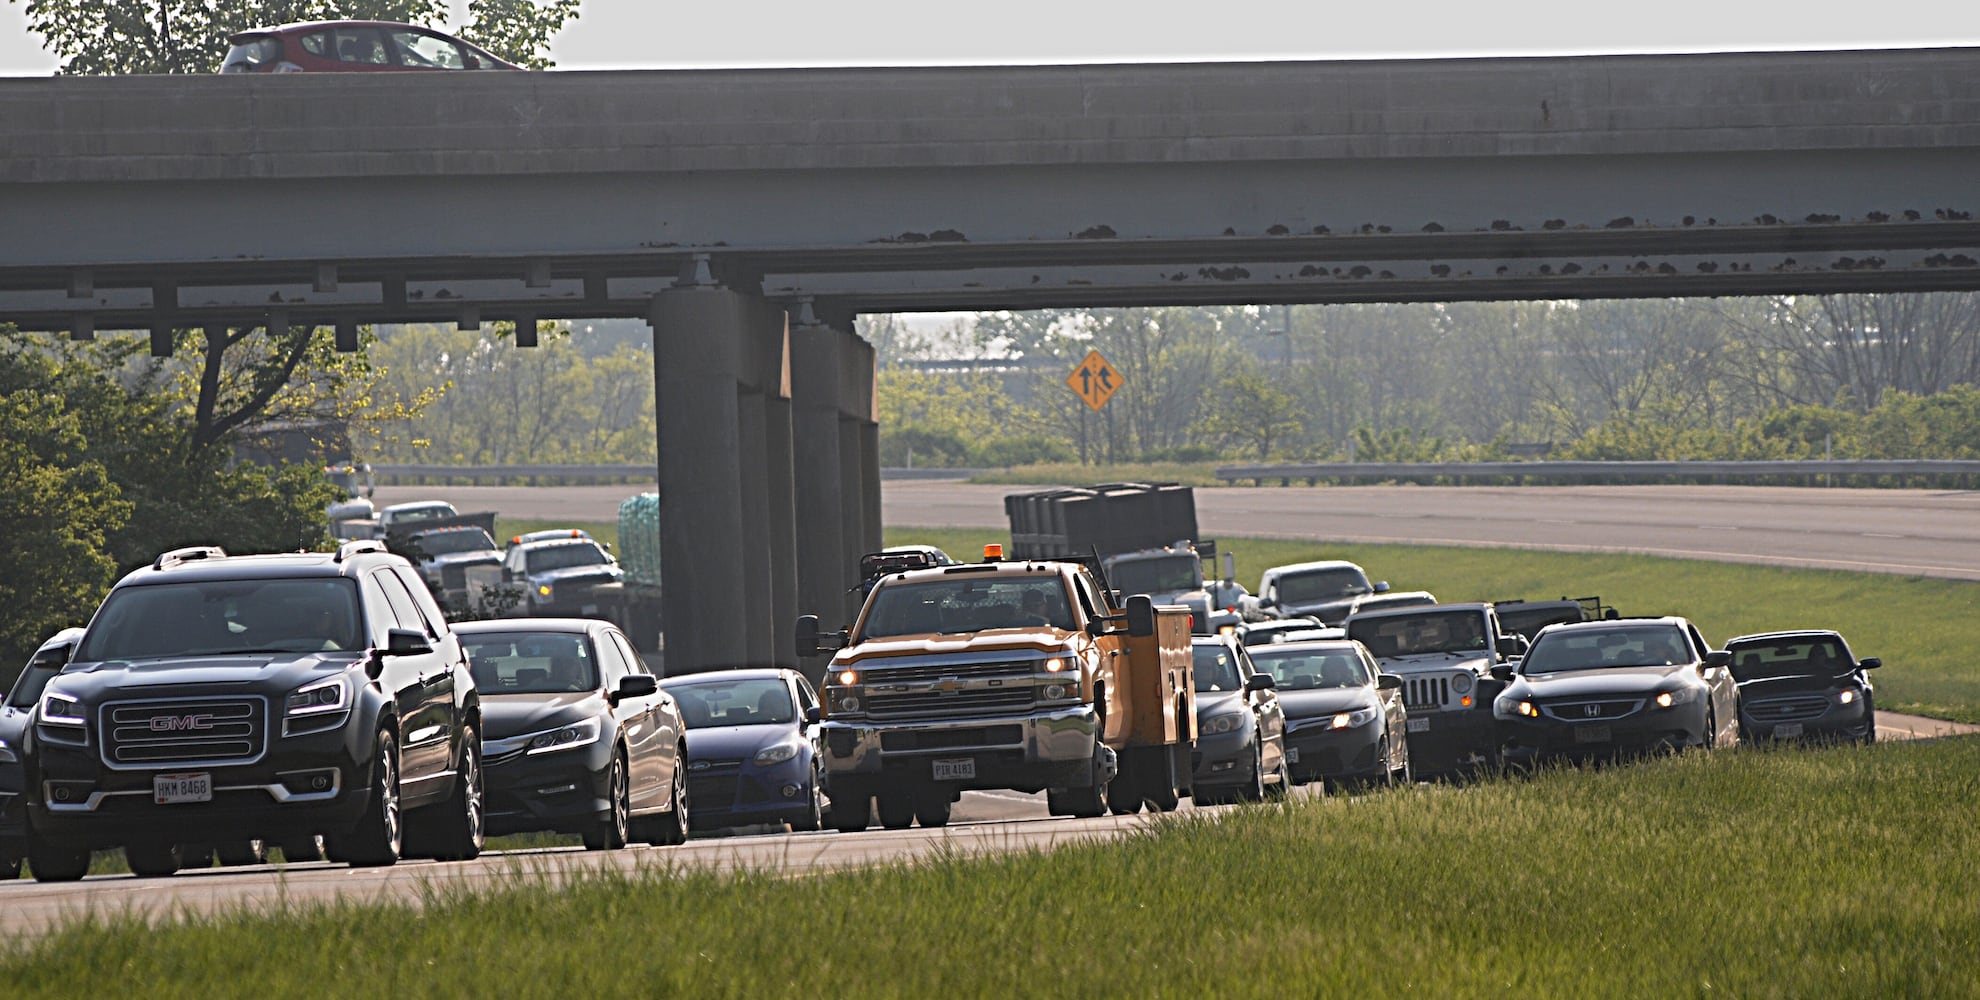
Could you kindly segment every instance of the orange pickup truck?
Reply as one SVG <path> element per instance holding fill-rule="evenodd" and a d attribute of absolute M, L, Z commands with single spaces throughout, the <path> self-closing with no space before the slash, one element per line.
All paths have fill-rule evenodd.
<path fill-rule="evenodd" d="M 833 827 L 844 832 L 863 830 L 875 808 L 883 827 L 942 826 L 963 790 L 974 789 L 1046 790 L 1052 814 L 1082 816 L 1173 809 L 1189 785 L 1196 726 L 1188 609 L 1156 606 L 1144 595 L 1120 601 L 1078 562 L 1002 561 L 1000 547 L 991 546 L 985 562 L 920 569 L 885 576 L 876 583 L 856 621 L 845 631 L 822 633 L 815 615 L 797 622 L 798 655 L 835 651 L 826 675 L 819 722 Z"/>

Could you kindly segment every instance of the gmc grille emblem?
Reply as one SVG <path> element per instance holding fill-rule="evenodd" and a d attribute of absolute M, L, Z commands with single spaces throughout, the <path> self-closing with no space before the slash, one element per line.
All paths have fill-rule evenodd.
<path fill-rule="evenodd" d="M 1595 704 L 1589 704 L 1584 707 L 1584 712 L 1586 717 L 1597 717 L 1600 713 L 1600 707 Z"/>
<path fill-rule="evenodd" d="M 151 732 L 162 733 L 185 731 L 208 730 L 214 728 L 213 716 L 209 714 L 178 716 L 155 716 L 149 722 L 148 726 Z"/>

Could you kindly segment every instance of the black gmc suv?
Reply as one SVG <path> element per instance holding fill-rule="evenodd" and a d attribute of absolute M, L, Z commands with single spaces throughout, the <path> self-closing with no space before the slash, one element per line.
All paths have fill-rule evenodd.
<path fill-rule="evenodd" d="M 319 835 L 330 859 L 357 865 L 391 865 L 404 854 L 459 860 L 477 857 L 484 842 L 479 701 L 462 647 L 411 564 L 373 540 L 345 542 L 337 552 L 233 556 L 211 547 L 174 550 L 120 580 L 97 611 L 63 667 L 41 692 L 24 754 L 29 783 L 27 864 L 40 881 L 71 881 L 86 875 L 92 849 L 124 848 L 131 870 L 142 877 L 171 874 L 193 845 L 263 839 L 305 856 Z"/>

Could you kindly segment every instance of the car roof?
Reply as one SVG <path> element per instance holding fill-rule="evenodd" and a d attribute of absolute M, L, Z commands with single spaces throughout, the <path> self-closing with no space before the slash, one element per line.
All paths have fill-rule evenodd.
<path fill-rule="evenodd" d="M 1345 560 L 1319 560 L 1278 566 L 1269 568 L 1264 571 L 1264 576 L 1275 576 L 1298 572 L 1347 568 L 1362 570 L 1361 565 Z"/>
<path fill-rule="evenodd" d="M 175 562 L 173 557 L 202 550 L 176 550 L 162 555 L 152 564 L 130 572 L 117 582 L 116 588 L 196 581 L 354 576 L 358 571 L 383 561 L 410 567 L 410 561 L 380 549 L 362 549 L 342 556 L 337 552 L 306 552 L 267 554 L 228 555 L 217 549 L 206 550 L 212 554 L 197 555 Z"/>
<path fill-rule="evenodd" d="M 568 633 L 579 633 L 613 628 L 612 623 L 601 619 L 561 617 L 525 617 L 519 618 L 475 620 L 452 623 L 451 628 L 457 635 L 545 632 Z"/>
<path fill-rule="evenodd" d="M 1682 616 L 1653 616 L 1651 617 L 1631 617 L 1551 624 L 1542 630 L 1543 633 L 1597 631 L 1622 627 L 1654 625 L 1665 625 L 1682 627 L 1689 623 Z"/>
<path fill-rule="evenodd" d="M 993 562 L 958 563 L 945 566 L 936 566 L 888 573 L 881 578 L 882 583 L 894 581 L 914 582 L 939 579 L 954 575 L 978 575 L 993 578 L 1005 578 L 1049 574 L 1056 578 L 1060 576 L 1066 563 L 1047 560 L 1006 560 Z"/>
<path fill-rule="evenodd" d="M 381 511 L 402 511 L 426 509 L 454 509 L 452 504 L 446 501 L 420 501 L 404 502 L 383 507 Z"/>
<path fill-rule="evenodd" d="M 1251 654 L 1254 659 L 1308 651 L 1328 650 L 1346 648 L 1365 648 L 1360 641 L 1343 637 L 1334 637 L 1322 638 L 1317 637 L 1308 639 L 1295 639 L 1283 642 L 1266 644 L 1250 647 Z"/>
<path fill-rule="evenodd" d="M 787 668 L 769 667 L 749 667 L 747 668 L 732 668 L 693 672 L 668 676 L 662 680 L 662 686 L 668 686 L 676 683 L 685 684 L 708 681 L 720 681 L 786 678 L 793 672 Z"/>
<path fill-rule="evenodd" d="M 1452 611 L 1464 611 L 1475 612 L 1493 608 L 1489 602 L 1459 602 L 1452 603 L 1411 605 L 1398 607 L 1379 607 L 1364 611 L 1356 611 L 1349 620 L 1370 619 L 1381 617 L 1419 617 L 1423 615 Z"/>
<path fill-rule="evenodd" d="M 587 545 L 600 548 L 598 541 L 588 537 L 579 537 L 561 536 L 559 537 L 533 540 L 510 545 L 511 549 L 519 548 L 530 551 L 547 548 L 577 545 Z"/>
<path fill-rule="evenodd" d="M 1802 629 L 1758 633 L 1739 636 L 1726 641 L 1725 648 L 1729 648 L 1735 644 L 1752 643 L 1798 639 L 1831 639 L 1842 640 L 1840 633 L 1834 630 L 1818 629 Z"/>

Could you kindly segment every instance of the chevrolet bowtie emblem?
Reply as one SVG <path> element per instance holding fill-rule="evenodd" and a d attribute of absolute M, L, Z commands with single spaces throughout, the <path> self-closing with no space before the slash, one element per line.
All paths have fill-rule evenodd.
<path fill-rule="evenodd" d="M 963 686 L 960 680 L 955 677 L 946 677 L 939 680 L 935 686 L 936 690 L 944 694 L 955 694 L 961 690 Z"/>

